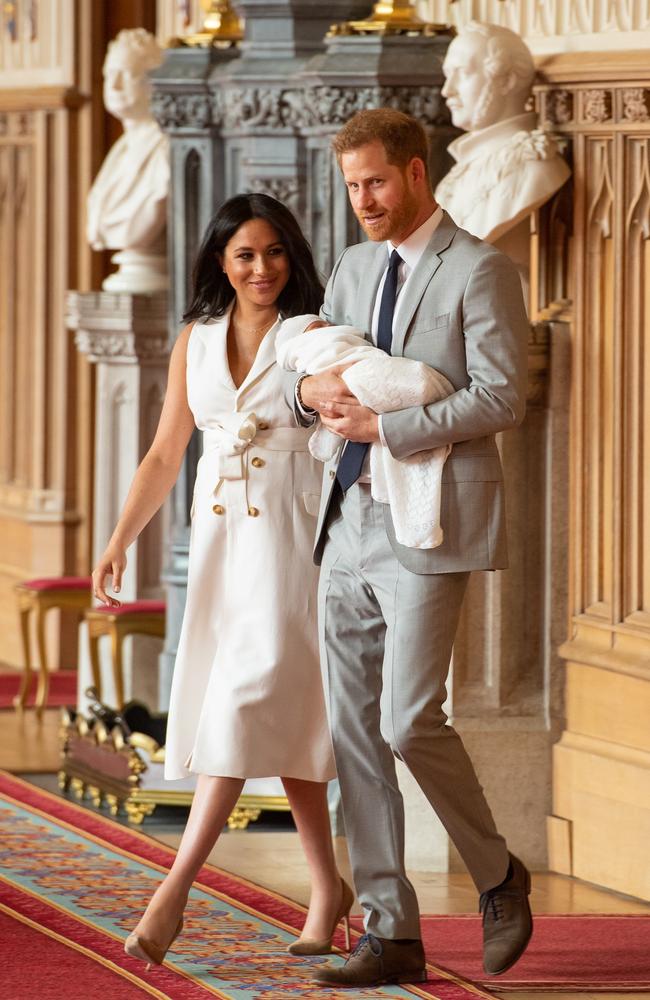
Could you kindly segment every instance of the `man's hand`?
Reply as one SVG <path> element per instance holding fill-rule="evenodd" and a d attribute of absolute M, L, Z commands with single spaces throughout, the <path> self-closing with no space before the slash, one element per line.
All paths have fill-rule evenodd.
<path fill-rule="evenodd" d="M 302 381 L 300 387 L 300 395 L 304 405 L 323 414 L 325 404 L 344 404 L 348 406 L 360 406 L 359 402 L 351 392 L 340 375 L 350 365 L 344 364 L 329 369 L 321 374 L 305 377 Z"/>
<path fill-rule="evenodd" d="M 369 408 L 363 406 L 355 399 L 355 405 L 349 405 L 345 403 L 326 403 L 320 411 L 321 423 L 329 430 L 347 440 L 368 443 L 380 442 L 379 425 L 379 419 L 377 414 Z"/>

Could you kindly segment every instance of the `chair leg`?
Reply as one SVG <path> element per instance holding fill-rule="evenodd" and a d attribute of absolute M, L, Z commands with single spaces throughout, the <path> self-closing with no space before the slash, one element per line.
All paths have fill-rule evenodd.
<path fill-rule="evenodd" d="M 36 612 L 36 632 L 37 646 L 39 654 L 39 663 L 40 671 L 35 701 L 36 714 L 40 717 L 47 702 L 49 687 L 49 674 L 47 656 L 45 629 L 45 619 L 46 609 L 38 606 Z"/>
<path fill-rule="evenodd" d="M 26 704 L 32 679 L 31 653 L 30 642 L 29 620 L 31 608 L 27 607 L 22 607 L 19 611 L 21 636 L 22 640 L 24 660 L 24 669 L 18 694 L 14 697 L 13 702 L 16 709 L 22 710 Z"/>
<path fill-rule="evenodd" d="M 97 697 L 101 702 L 102 694 L 102 690 L 101 673 L 99 651 L 99 636 L 92 633 L 92 626 L 89 622 L 88 629 L 89 655 L 91 671 L 93 680 L 93 685 L 97 693 Z"/>
<path fill-rule="evenodd" d="M 122 653 L 123 636 L 118 624 L 113 622 L 111 630 L 112 660 L 115 690 L 118 711 L 124 706 L 124 679 Z"/>

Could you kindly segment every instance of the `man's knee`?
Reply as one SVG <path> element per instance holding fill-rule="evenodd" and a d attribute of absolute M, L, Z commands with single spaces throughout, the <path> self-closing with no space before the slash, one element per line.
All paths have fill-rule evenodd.
<path fill-rule="evenodd" d="M 388 718 L 382 715 L 381 726 L 381 732 L 382 736 L 397 758 L 408 764 L 410 758 L 430 742 L 446 736 L 446 728 L 447 717 L 440 706 L 436 706 L 435 710 L 431 709 L 411 716 L 411 714 Z"/>

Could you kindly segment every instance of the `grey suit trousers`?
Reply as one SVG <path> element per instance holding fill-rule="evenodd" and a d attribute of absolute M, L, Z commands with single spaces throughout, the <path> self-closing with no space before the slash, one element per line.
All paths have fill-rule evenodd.
<path fill-rule="evenodd" d="M 469 572 L 421 575 L 405 569 L 393 552 L 385 528 L 383 506 L 372 499 L 369 485 L 356 484 L 334 502 L 330 511 L 321 570 L 319 598 L 320 645 L 347 838 L 357 895 L 365 912 L 366 929 L 377 936 L 391 939 L 420 937 L 418 902 L 404 867 L 404 808 L 396 777 L 394 756 L 404 761 L 447 830 L 481 892 L 504 879 L 509 861 L 505 841 L 498 833 L 472 765 L 460 739 L 442 711 L 452 647 Z"/>

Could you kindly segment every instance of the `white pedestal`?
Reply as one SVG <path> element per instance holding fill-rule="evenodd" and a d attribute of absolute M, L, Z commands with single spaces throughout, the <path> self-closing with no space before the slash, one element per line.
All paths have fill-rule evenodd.
<path fill-rule="evenodd" d="M 169 351 L 167 329 L 167 293 L 144 295 L 70 292 L 68 300 L 67 326 L 76 331 L 75 344 L 97 366 L 95 427 L 93 563 L 100 557 L 115 527 L 134 474 L 154 437 L 165 392 Z M 130 548 L 120 596 L 124 602 L 140 599 L 162 599 L 160 576 L 163 545 L 163 512 L 159 512 Z M 134 697 L 152 706 L 158 703 L 158 656 L 162 643 L 151 637 L 135 636 L 125 641 L 124 674 L 126 699 Z M 82 693 L 91 682 L 86 629 L 80 630 L 78 709 L 86 712 L 88 701 Z M 100 644 L 103 701 L 114 705 L 115 701 L 108 643 L 104 639 Z"/>

